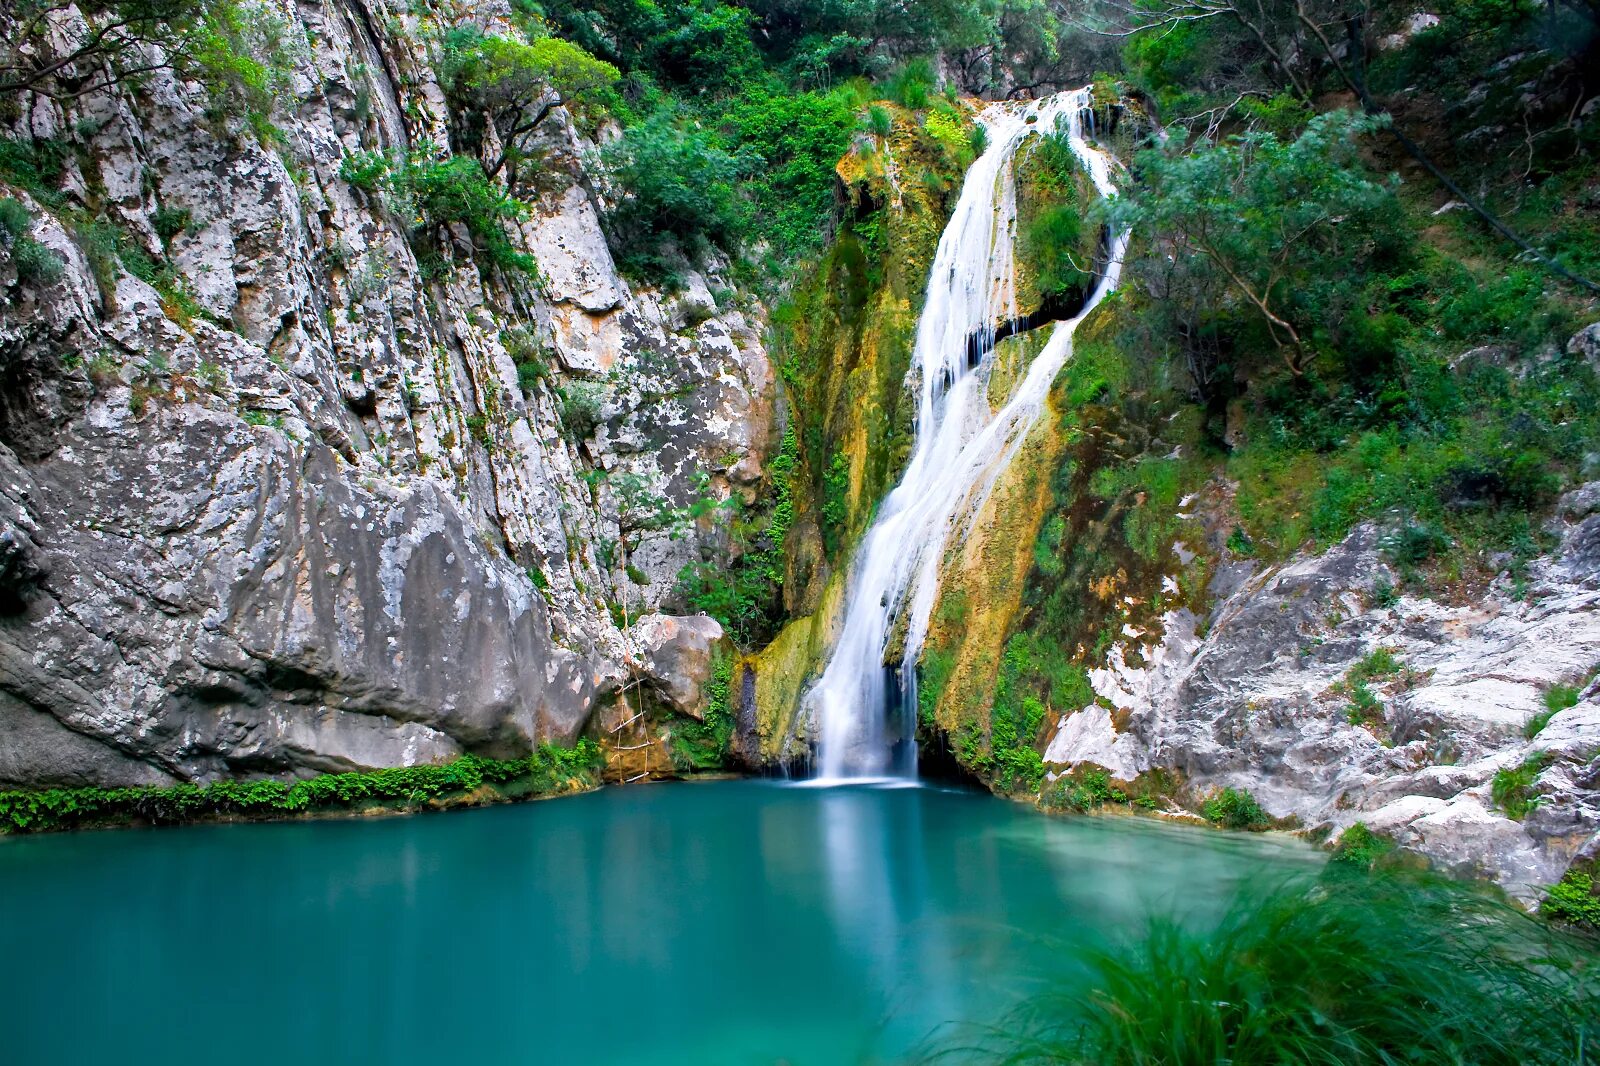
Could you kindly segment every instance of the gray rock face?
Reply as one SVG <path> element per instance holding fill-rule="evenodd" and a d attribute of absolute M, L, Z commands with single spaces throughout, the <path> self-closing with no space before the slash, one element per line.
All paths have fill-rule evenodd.
<path fill-rule="evenodd" d="M 1576 705 L 1556 713 L 1530 741 L 1523 734 L 1552 685 L 1578 683 L 1600 665 L 1600 484 L 1590 484 L 1561 500 L 1553 529 L 1561 538 L 1559 550 L 1532 565 L 1522 596 L 1508 577 L 1496 581 L 1482 601 L 1459 607 L 1408 596 L 1387 607 L 1371 602 L 1377 579 L 1393 580 L 1377 549 L 1377 529 L 1365 525 L 1326 553 L 1258 573 L 1218 598 L 1203 640 L 1186 611 L 1169 613 L 1162 633 L 1142 638 L 1135 658 L 1130 647 L 1114 647 L 1107 668 L 1090 674 L 1096 693 L 1127 713 L 1123 730 L 1098 706 L 1066 716 L 1046 752 L 1046 761 L 1063 767 L 1092 762 L 1125 779 L 1152 768 L 1178 768 L 1198 795 L 1218 786 L 1247 787 L 1271 813 L 1337 834 L 1358 820 L 1448 868 L 1496 880 L 1515 894 L 1532 898 L 1578 855 L 1600 848 L 1600 684 L 1590 684 Z M 1403 669 L 1368 682 L 1382 706 L 1366 721 L 1351 722 L 1348 686 L 1351 668 L 1376 649 L 1389 649 Z M 1491 792 L 1497 770 L 1531 765 L 1533 810 L 1519 821 L 1497 806 Z"/>
<path fill-rule="evenodd" d="M 639 621 L 629 632 L 639 650 L 643 676 L 649 681 L 659 697 L 679 714 L 703 720 L 705 684 L 711 679 L 713 668 L 713 650 L 723 637 L 721 626 L 713 619 L 703 616 L 683 618 L 653 615 Z"/>
<path fill-rule="evenodd" d="M 427 34 L 409 9 L 374 3 L 351 9 L 302 6 L 285 14 L 296 91 L 280 99 L 281 147 L 268 148 L 242 130 L 220 133 L 202 88 L 158 71 L 138 85 L 29 109 L 25 133 L 72 142 L 64 193 L 70 205 L 103 210 L 129 244 L 172 267 L 154 286 L 88 245 L 21 189 L 0 189 L 35 209 L 35 234 L 67 267 L 53 285 L 21 284 L 10 258 L 0 254 L 0 786 L 150 783 L 419 763 L 470 751 L 505 757 L 580 734 L 646 651 L 614 623 L 612 606 L 670 615 L 678 570 L 717 551 L 725 534 L 694 505 L 754 494 L 772 441 L 774 381 L 761 344 L 759 307 L 717 309 L 722 280 L 699 277 L 682 298 L 633 287 L 615 271 L 584 172 L 594 147 L 559 110 L 546 125 L 546 172 L 518 239 L 539 263 L 539 278 L 510 277 L 477 261 L 468 233 L 445 233 L 426 272 L 390 204 L 343 181 L 340 164 L 353 151 L 431 151 L 446 147 L 447 118 Z M 684 639 L 648 651 L 661 678 L 692 677 L 706 649 Z M 563 411 L 580 392 L 593 400 L 596 430 L 577 440 Z M 164 244 L 154 225 L 157 210 L 188 211 L 188 224 Z M 694 712 L 690 688 L 666 681 L 682 714 Z M 518 371 L 518 359 L 548 366 L 536 381 Z M 476 15 L 492 23 L 505 9 L 488 3 Z"/>

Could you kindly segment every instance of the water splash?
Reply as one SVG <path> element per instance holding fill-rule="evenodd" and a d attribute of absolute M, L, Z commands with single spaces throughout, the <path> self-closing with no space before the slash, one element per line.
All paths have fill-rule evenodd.
<path fill-rule="evenodd" d="M 1100 280 L 1079 316 L 1058 324 L 1011 399 L 997 413 L 990 410 L 986 388 L 996 327 L 1018 317 L 1015 252 L 1017 217 L 1015 163 L 1017 152 L 1031 133 L 1062 129 L 1102 197 L 1113 195 L 1110 157 L 1086 142 L 1081 124 L 1091 100 L 1087 88 L 1024 104 L 993 104 L 980 115 L 989 145 L 971 167 L 934 259 L 909 371 L 919 391 L 914 451 L 900 484 L 887 497 L 858 551 L 842 630 L 822 676 L 806 695 L 806 711 L 819 729 L 820 781 L 916 775 L 916 710 L 915 669 L 937 594 L 938 572 L 953 532 L 965 536 L 1001 473 L 1039 417 L 1050 385 L 1071 353 L 1075 326 L 1119 281 L 1127 234 L 1113 236 Z M 884 663 L 892 637 L 903 623 L 902 671 Z"/>

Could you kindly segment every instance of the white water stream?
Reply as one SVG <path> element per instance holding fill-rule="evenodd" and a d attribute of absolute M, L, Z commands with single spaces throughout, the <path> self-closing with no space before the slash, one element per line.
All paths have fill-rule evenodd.
<path fill-rule="evenodd" d="M 965 537 L 997 479 L 1039 417 L 1050 385 L 1070 355 L 1075 327 L 1118 282 L 1128 235 L 1115 234 L 1098 284 L 1078 317 L 1058 323 L 1008 403 L 992 412 L 987 396 L 996 327 L 1019 317 L 1016 288 L 1016 157 L 1030 134 L 1062 130 L 1102 196 L 1113 196 L 1109 156 L 1085 141 L 1081 122 L 1090 94 L 1086 88 L 1025 104 L 993 104 L 979 116 L 988 133 L 988 147 L 971 167 L 935 255 L 911 361 L 910 378 L 919 386 L 915 447 L 902 480 L 885 501 L 856 554 L 843 627 L 823 674 L 806 696 L 806 710 L 819 730 L 820 782 L 877 777 L 916 777 L 915 669 L 936 599 L 939 571 L 953 535 Z M 902 613 L 907 611 L 900 678 L 883 660 Z M 969 367 L 969 338 L 978 337 L 983 359 Z"/>

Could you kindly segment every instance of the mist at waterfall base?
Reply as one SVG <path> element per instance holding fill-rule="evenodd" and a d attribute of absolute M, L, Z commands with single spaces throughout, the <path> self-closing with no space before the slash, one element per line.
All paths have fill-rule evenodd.
<path fill-rule="evenodd" d="M 1128 235 L 1111 236 L 1094 290 L 1077 317 L 1057 324 L 1010 399 L 997 411 L 990 408 L 987 387 L 997 326 L 1022 318 L 1017 289 L 1017 158 L 1039 135 L 1062 132 L 1101 196 L 1112 197 L 1111 158 L 1086 140 L 1082 123 L 1092 97 L 1086 88 L 1023 104 L 992 104 L 981 115 L 988 146 L 970 168 L 933 260 L 909 370 L 918 394 L 915 443 L 904 476 L 884 502 L 853 559 L 844 620 L 823 673 L 806 696 L 806 709 L 818 736 L 818 784 L 886 776 L 916 777 L 916 713 L 915 669 L 936 600 L 940 567 L 949 545 L 965 536 L 1003 471 L 1041 415 L 1051 383 L 1071 354 L 1076 325 L 1118 284 Z M 897 633 L 901 633 L 898 670 L 884 666 Z"/>
<path fill-rule="evenodd" d="M 1149 907 L 1206 922 L 1239 883 L 1312 868 L 1318 854 L 1301 844 L 1123 819 L 1051 819 L 983 794 L 932 789 L 805 789 L 751 780 L 617 788 L 557 801 L 413 817 L 83 833 L 0 839 L 3 1060 L 9 1064 L 285 1063 L 759 1064 L 802 1066 L 902 1061 L 908 1053 L 996 1020 L 1023 996 L 1074 973 L 1084 951 L 1139 932 Z"/>

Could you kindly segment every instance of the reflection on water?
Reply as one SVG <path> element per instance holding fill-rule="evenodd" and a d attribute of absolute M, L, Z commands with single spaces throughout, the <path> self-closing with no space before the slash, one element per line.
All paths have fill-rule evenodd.
<path fill-rule="evenodd" d="M 989 797 L 927 789 L 810 789 L 752 782 L 626 788 L 539 804 L 408 818 L 100 833 L 1 840 L 0 1002 L 9 1063 L 274 1062 L 431 1062 L 469 1057 L 508 1063 L 890 1063 L 946 1022 L 988 1022 L 1040 982 L 1067 974 L 1083 949 L 1138 928 L 1149 905 L 1206 915 L 1239 879 L 1302 868 L 1315 857 L 1302 847 L 1122 819 L 1051 819 Z"/>

